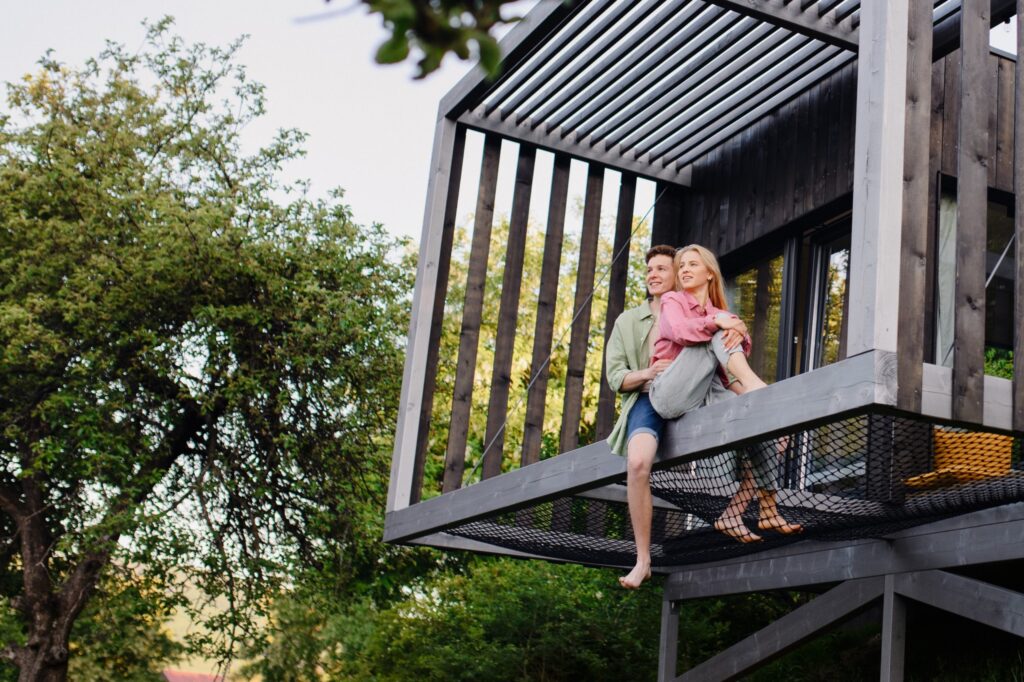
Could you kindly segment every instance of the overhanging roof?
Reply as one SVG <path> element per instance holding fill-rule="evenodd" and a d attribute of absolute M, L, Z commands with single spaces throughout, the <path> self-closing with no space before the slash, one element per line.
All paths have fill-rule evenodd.
<path fill-rule="evenodd" d="M 542 0 L 502 42 L 505 71 L 492 83 L 477 72 L 469 74 L 443 99 L 439 113 L 474 128 L 655 178 L 685 183 L 686 169 L 704 154 L 856 58 L 861 0 L 587 0 L 580 2 Z M 937 0 L 934 4 L 936 57 L 954 50 L 959 40 L 960 0 Z M 1014 0 L 992 0 L 992 23 L 1013 15 Z"/>

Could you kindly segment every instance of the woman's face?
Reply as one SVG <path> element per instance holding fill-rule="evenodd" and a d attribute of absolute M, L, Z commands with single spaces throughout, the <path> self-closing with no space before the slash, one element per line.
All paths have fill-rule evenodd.
<path fill-rule="evenodd" d="M 712 277 L 711 272 L 697 251 L 687 251 L 681 256 L 680 265 L 677 274 L 678 280 L 683 290 L 692 292 L 708 285 Z"/>

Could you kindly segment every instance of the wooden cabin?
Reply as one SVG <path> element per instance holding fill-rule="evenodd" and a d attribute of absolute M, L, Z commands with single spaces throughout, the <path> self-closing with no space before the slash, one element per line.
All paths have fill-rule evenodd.
<path fill-rule="evenodd" d="M 606 566 L 632 566 L 633 546 L 625 496 L 625 462 L 604 441 L 615 418 L 616 398 L 603 383 L 589 440 L 579 438 L 590 331 L 593 293 L 606 296 L 605 334 L 624 305 L 638 181 L 656 183 L 650 243 L 704 244 L 718 253 L 738 310 L 753 332 L 755 369 L 774 382 L 768 388 L 697 410 L 668 425 L 652 478 L 655 512 L 652 542 L 655 570 L 666 573 L 659 680 L 728 679 L 742 674 L 868 605 L 880 602 L 883 625 L 882 679 L 901 680 L 906 600 L 915 600 L 1024 636 L 1024 594 L 971 576 L 971 567 L 1024 559 L 1024 340 L 1024 218 L 1015 209 L 1024 189 L 1024 76 L 1015 57 L 990 50 L 989 27 L 1009 19 L 1020 23 L 1024 0 L 543 0 L 502 40 L 503 70 L 496 80 L 470 73 L 440 102 L 391 475 L 385 540 Z M 733 593 L 796 588 L 822 592 L 811 603 L 689 672 L 675 671 L 679 601 Z M 454 376 L 445 454 L 442 494 L 421 500 L 439 368 L 439 352 L 462 175 L 478 165 L 480 172 L 464 295 Z M 742 546 L 707 526 L 736 488 L 731 452 L 754 446 L 778 451 L 779 505 L 806 528 L 803 534 Z M 528 383 L 512 375 L 524 252 L 538 150 L 552 154 L 551 183 Z M 498 317 L 481 320 L 502 149 L 517 152 Z M 557 456 L 540 457 L 552 347 L 565 335 L 565 376 Z M 587 165 L 579 248 L 563 251 L 570 163 Z M 597 262 L 602 193 L 609 172 L 620 178 L 611 263 Z M 552 304 L 566 258 L 577 272 L 572 328 L 555 330 Z M 486 410 L 483 459 L 466 463 L 471 411 Z M 495 326 L 492 376 L 474 375 L 483 323 Z M 521 442 L 508 453 L 503 433 L 513 400 L 526 406 Z M 467 135 L 484 135 L 481 158 L 468 158 Z M 473 386 L 490 381 L 487 405 L 472 405 Z M 521 465 L 501 472 L 510 457 Z"/>

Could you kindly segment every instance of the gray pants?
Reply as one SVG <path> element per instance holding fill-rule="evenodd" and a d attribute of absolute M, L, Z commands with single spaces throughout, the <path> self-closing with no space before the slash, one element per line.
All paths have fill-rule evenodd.
<path fill-rule="evenodd" d="M 717 372 L 718 367 L 726 367 L 730 353 L 743 352 L 739 345 L 731 350 L 725 349 L 723 331 L 718 331 L 708 343 L 684 347 L 672 364 L 653 382 L 650 392 L 650 399 L 653 407 L 663 418 L 670 419 L 679 417 L 694 409 L 736 396 L 722 384 Z M 758 487 L 765 490 L 774 490 L 776 486 L 778 454 L 773 442 L 746 447 L 737 459 L 740 468 L 749 466 Z"/>

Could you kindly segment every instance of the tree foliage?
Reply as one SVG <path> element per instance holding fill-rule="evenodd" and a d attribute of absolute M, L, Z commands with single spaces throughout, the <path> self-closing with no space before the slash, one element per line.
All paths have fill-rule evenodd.
<path fill-rule="evenodd" d="M 114 44 L 76 70 L 47 55 L 37 72 L 8 88 L 8 112 L 0 120 L 0 537 L 0 582 L 17 618 L 5 630 L 4 655 L 20 668 L 21 679 L 64 679 L 75 623 L 116 569 L 137 568 L 197 617 L 214 612 L 188 642 L 193 649 L 229 657 L 235 640 L 252 630 L 269 592 L 302 567 L 327 567 L 332 580 L 343 585 L 371 572 L 390 555 L 365 531 L 379 525 L 379 512 L 362 504 L 385 488 L 413 267 L 379 226 L 359 227 L 340 198 L 314 201 L 278 180 L 282 165 L 301 154 L 302 134 L 284 129 L 267 145 L 247 154 L 240 132 L 264 111 L 263 91 L 234 60 L 238 44 L 223 48 L 186 44 L 171 35 L 167 20 L 149 27 L 145 44 L 137 53 Z M 185 583 L 205 596 L 198 602 L 185 597 Z M 213 600 L 227 608 L 203 611 Z"/>
<path fill-rule="evenodd" d="M 500 24 L 516 21 L 515 17 L 502 17 L 502 6 L 517 0 L 472 0 L 468 2 L 453 0 L 362 0 L 372 13 L 378 13 L 391 36 L 377 49 L 376 60 L 383 65 L 406 61 L 414 49 L 418 54 L 418 78 L 422 78 L 439 68 L 446 54 L 452 53 L 463 60 L 478 58 L 481 67 L 490 75 L 497 75 L 501 57 L 497 42 L 491 31 Z"/>

